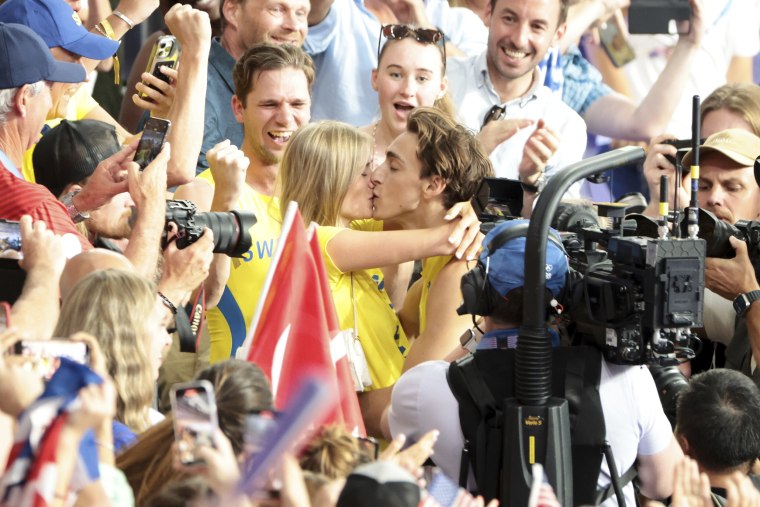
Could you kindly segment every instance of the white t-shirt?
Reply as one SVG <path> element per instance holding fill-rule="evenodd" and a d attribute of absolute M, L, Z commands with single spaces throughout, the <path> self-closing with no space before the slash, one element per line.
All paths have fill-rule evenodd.
<path fill-rule="evenodd" d="M 613 365 L 603 361 L 601 370 L 600 395 L 605 421 L 607 440 L 611 446 L 619 475 L 625 473 L 635 462 L 637 455 L 650 455 L 665 451 L 673 437 L 671 427 L 663 411 L 653 379 L 646 367 Z M 434 459 L 437 466 L 449 477 L 457 480 L 459 476 L 461 453 L 464 443 L 464 439 L 458 417 L 458 404 L 448 385 L 447 374 L 449 363 L 444 361 L 430 361 L 417 365 L 403 374 L 393 388 L 389 422 L 392 435 L 404 433 L 410 441 L 415 441 L 431 429 L 438 429 L 440 433 L 434 448 Z M 605 487 L 610 483 L 607 462 L 603 460 L 597 486 Z M 635 505 L 633 488 L 630 482 L 624 489 L 627 505 Z M 601 505 L 615 507 L 617 503 L 614 496 Z"/>
<path fill-rule="evenodd" d="M 698 93 L 703 101 L 712 91 L 726 83 L 726 73 L 733 57 L 752 57 L 760 51 L 760 2 L 756 0 L 710 0 L 703 3 L 706 30 L 699 50 L 693 59 L 687 79 L 687 84 L 666 131 L 681 138 L 687 138 L 691 135 L 692 97 Z M 630 41 L 637 58 L 623 67 L 627 76 L 636 101 L 640 102 L 647 94 L 666 65 L 668 57 L 677 41 L 677 35 L 630 35 Z"/>

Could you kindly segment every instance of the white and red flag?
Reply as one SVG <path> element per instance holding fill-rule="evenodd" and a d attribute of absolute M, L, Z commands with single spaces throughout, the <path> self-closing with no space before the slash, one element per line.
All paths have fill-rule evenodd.
<path fill-rule="evenodd" d="M 366 435 L 346 353 L 346 338 L 340 329 L 314 225 L 307 232 L 296 203 L 291 201 L 288 206 L 281 233 L 249 333 L 236 356 L 257 364 L 271 380 L 276 408 L 285 407 L 299 388 L 302 378 L 308 374 L 317 375 L 326 382 L 334 383 L 340 398 L 323 423 L 343 424 L 348 430 L 362 436 Z"/>

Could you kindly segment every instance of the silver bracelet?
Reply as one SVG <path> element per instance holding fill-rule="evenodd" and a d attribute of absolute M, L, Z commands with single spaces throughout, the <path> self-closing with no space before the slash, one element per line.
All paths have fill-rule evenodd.
<path fill-rule="evenodd" d="M 114 9 L 111 13 L 120 19 L 128 25 L 130 29 L 134 28 L 135 24 L 131 19 L 124 14 L 118 10 Z"/>

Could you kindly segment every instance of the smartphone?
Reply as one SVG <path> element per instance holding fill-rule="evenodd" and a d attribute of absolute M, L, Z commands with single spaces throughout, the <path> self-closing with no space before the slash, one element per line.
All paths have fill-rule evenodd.
<path fill-rule="evenodd" d="M 160 152 L 171 126 L 171 121 L 152 117 L 147 120 L 139 142 L 133 159 L 140 167 L 141 171 L 145 169 L 156 157 Z"/>
<path fill-rule="evenodd" d="M 21 250 L 21 245 L 22 243 L 19 222 L 0 219 L 0 258 L 15 259 L 21 259 L 23 256 Z"/>
<path fill-rule="evenodd" d="M 153 47 L 145 72 L 150 74 L 167 83 L 170 83 L 170 78 L 161 71 L 161 67 L 168 67 L 174 69 L 177 67 L 181 49 L 179 44 L 175 37 L 171 35 L 165 35 L 158 38 Z M 140 93 L 140 97 L 146 100 L 150 100 L 144 93 Z M 153 89 L 158 91 L 154 85 L 148 85 Z"/>
<path fill-rule="evenodd" d="M 16 342 L 14 346 L 14 354 L 22 356 L 25 365 L 40 376 L 45 381 L 49 380 L 57 370 L 60 365 L 60 358 L 64 357 L 85 365 L 89 364 L 90 354 L 89 348 L 86 343 L 68 340 L 64 338 L 54 338 L 50 340 L 24 340 Z"/>
<path fill-rule="evenodd" d="M 612 62 L 615 67 L 621 67 L 635 59 L 635 52 L 622 32 L 616 18 L 612 18 L 599 27 L 600 44 Z"/>
<path fill-rule="evenodd" d="M 628 10 L 628 30 L 630 34 L 673 34 L 678 33 L 677 22 L 691 19 L 691 8 L 688 0 L 631 0 Z"/>
<path fill-rule="evenodd" d="M 187 466 L 201 465 L 205 462 L 197 455 L 198 448 L 202 445 L 215 447 L 214 434 L 218 426 L 217 412 L 213 385 L 209 381 L 203 380 L 192 381 L 192 382 L 174 385 L 170 391 L 170 395 L 174 424 L 174 432 L 179 454 L 180 462 Z"/>

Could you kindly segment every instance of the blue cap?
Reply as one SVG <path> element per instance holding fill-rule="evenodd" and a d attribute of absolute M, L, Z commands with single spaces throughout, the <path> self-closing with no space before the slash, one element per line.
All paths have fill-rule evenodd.
<path fill-rule="evenodd" d="M 119 42 L 89 32 L 83 25 L 81 20 L 75 11 L 63 0 L 6 0 L 0 7 L 0 22 L 24 24 L 42 37 L 48 48 L 61 47 L 77 55 L 95 60 L 102 60 L 110 57 L 118 50 Z"/>
<path fill-rule="evenodd" d="M 522 236 L 513 238 L 497 248 L 492 252 L 488 252 L 488 247 L 496 236 L 503 232 L 519 225 L 528 223 L 528 220 L 511 220 L 499 224 L 486 235 L 483 241 L 483 250 L 480 257 L 481 264 L 488 265 L 488 282 L 503 297 L 512 290 L 523 286 L 525 282 L 524 272 L 526 237 Z M 558 296 L 564 286 L 568 269 L 568 262 L 565 252 L 551 241 L 547 241 L 546 254 L 546 286 L 554 296 Z M 551 228 L 550 233 L 559 238 L 558 232 Z"/>
<path fill-rule="evenodd" d="M 81 64 L 61 62 L 55 60 L 42 39 L 29 28 L 21 24 L 0 23 L 0 89 L 8 89 L 34 83 L 43 80 L 55 82 L 78 83 L 84 81 L 86 77 L 86 71 Z"/>

